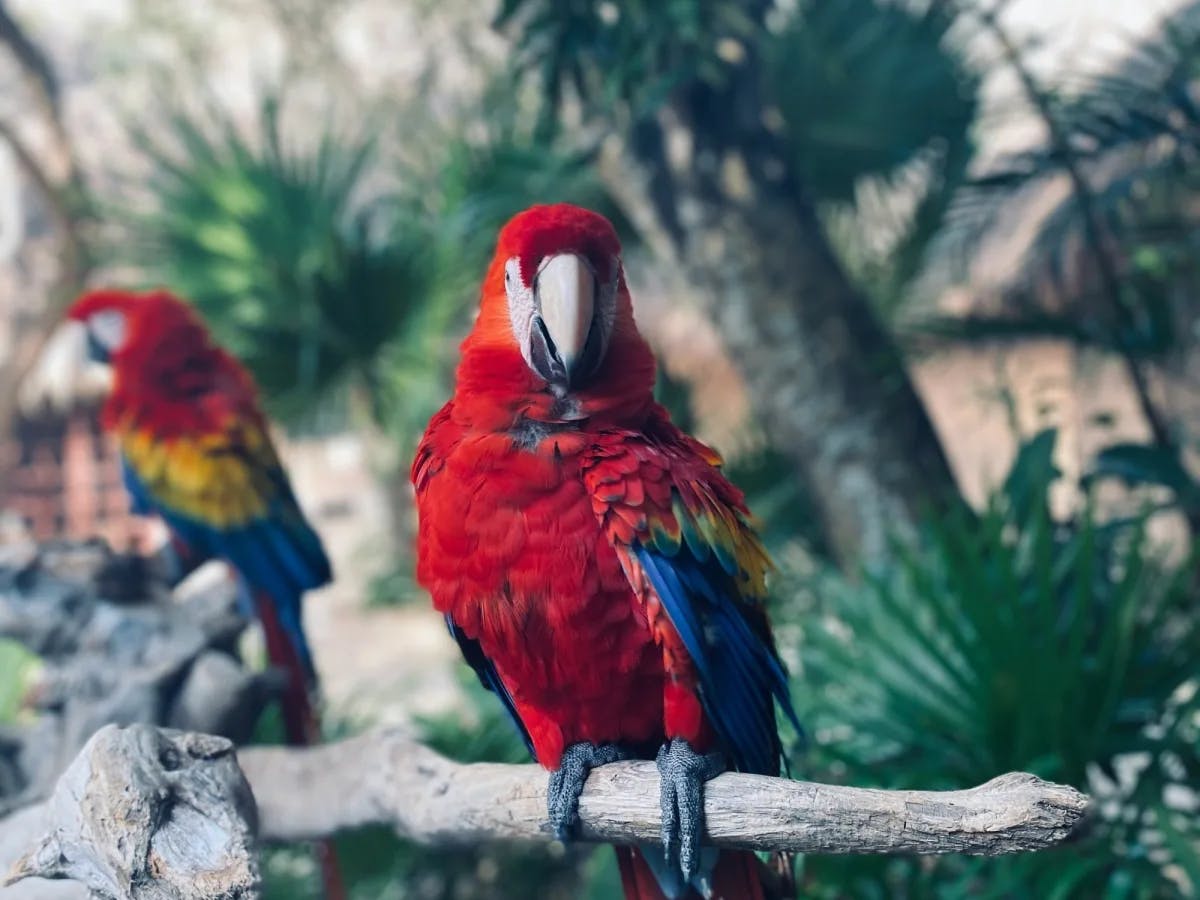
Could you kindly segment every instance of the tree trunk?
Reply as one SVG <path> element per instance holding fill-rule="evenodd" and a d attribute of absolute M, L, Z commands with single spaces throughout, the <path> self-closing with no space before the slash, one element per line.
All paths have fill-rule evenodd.
<path fill-rule="evenodd" d="M 0 439 L 6 438 L 18 405 L 17 395 L 21 382 L 35 364 L 67 304 L 83 289 L 92 268 L 92 255 L 84 230 L 92 215 L 92 203 L 63 120 L 58 81 L 47 56 L 31 41 L 0 0 L 0 45 L 16 63 L 28 87 L 28 91 L 50 137 L 49 147 L 36 154 L 23 142 L 14 123 L 0 119 L 0 139 L 10 145 L 20 169 L 36 189 L 59 235 L 58 270 L 35 326 L 27 333 L 17 332 L 11 357 L 0 361 Z"/>
<path fill-rule="evenodd" d="M 866 298 L 853 287 L 832 250 L 810 202 L 789 178 L 782 158 L 762 151 L 763 136 L 711 150 L 712 139 L 667 113 L 634 127 L 630 144 L 618 150 L 610 143 L 603 167 L 609 186 L 652 247 L 680 268 L 698 304 L 716 323 L 747 382 L 757 412 L 774 447 L 791 458 L 815 502 L 831 551 L 843 567 L 887 562 L 892 537 L 911 537 L 921 516 L 961 504 L 960 495 L 937 436 L 893 342 L 877 320 Z"/>

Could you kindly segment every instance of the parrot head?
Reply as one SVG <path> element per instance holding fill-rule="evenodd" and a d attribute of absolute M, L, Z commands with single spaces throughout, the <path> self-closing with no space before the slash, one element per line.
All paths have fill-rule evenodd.
<path fill-rule="evenodd" d="M 504 295 L 513 335 L 528 366 L 559 394 L 586 385 L 602 363 L 615 320 L 617 288 L 621 278 L 620 245 L 612 225 L 603 217 L 585 209 L 564 205 L 534 207 L 513 218 L 500 233 L 497 258 L 503 258 Z"/>
<path fill-rule="evenodd" d="M 621 246 L 612 224 L 600 214 L 569 204 L 534 206 L 514 216 L 500 231 L 496 251 L 484 281 L 479 314 L 474 330 L 463 346 L 465 367 L 460 368 L 460 385 L 473 357 L 488 357 L 487 391 L 545 395 L 557 401 L 550 404 L 561 414 L 571 408 L 582 416 L 608 399 L 634 392 L 648 397 L 653 380 L 653 358 L 636 328 L 621 259 Z"/>
<path fill-rule="evenodd" d="M 169 334 L 190 333 L 194 338 L 206 343 L 206 331 L 197 316 L 186 303 L 164 290 L 139 293 L 110 289 L 101 289 L 82 294 L 67 311 L 67 320 L 82 325 L 85 332 L 88 356 L 94 361 L 110 365 L 139 345 L 144 347 Z"/>

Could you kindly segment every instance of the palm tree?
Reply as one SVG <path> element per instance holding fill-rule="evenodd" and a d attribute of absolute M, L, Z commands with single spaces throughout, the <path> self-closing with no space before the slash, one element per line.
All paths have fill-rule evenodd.
<path fill-rule="evenodd" d="M 961 282 L 977 274 L 961 262 L 986 256 L 986 242 L 1019 221 L 1030 236 L 1015 268 L 985 296 L 976 289 L 976 309 L 964 317 L 920 320 L 913 331 L 944 340 L 998 340 L 1058 336 L 1122 362 L 1152 438 L 1147 445 L 1119 445 L 1100 453 L 1095 473 L 1170 487 L 1188 515 L 1194 534 L 1200 534 L 1200 489 L 1185 462 L 1200 430 L 1200 409 L 1193 400 L 1200 364 L 1195 336 L 1200 325 L 1200 308 L 1195 301 L 1200 282 L 1195 250 L 1200 223 L 1195 162 L 1200 153 L 1200 109 L 1194 100 L 1200 66 L 1200 3 L 1191 2 L 1166 19 L 1159 30 L 1129 48 L 1124 58 L 1095 76 L 1067 78 L 1062 84 L 1040 84 L 1024 64 L 1024 53 L 992 15 L 977 15 L 984 27 L 1000 40 L 1004 63 L 1018 73 L 1026 98 L 1046 125 L 1046 144 L 1002 159 L 962 189 L 937 240 L 932 283 Z M 1060 201 L 1035 213 L 1032 202 L 1055 183 L 1067 186 Z"/>

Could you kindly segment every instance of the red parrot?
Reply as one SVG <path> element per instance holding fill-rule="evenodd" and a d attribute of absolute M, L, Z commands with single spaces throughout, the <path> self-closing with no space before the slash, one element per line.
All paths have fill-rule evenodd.
<path fill-rule="evenodd" d="M 762 604 L 769 558 L 751 526 L 742 494 L 722 476 L 718 454 L 677 428 L 653 397 L 655 359 L 635 325 L 616 233 L 604 216 L 561 203 L 529 208 L 505 224 L 484 281 L 476 325 L 462 345 L 453 398 L 432 418 L 411 468 L 419 508 L 418 575 L 478 676 L 503 702 L 539 763 L 552 771 L 547 809 L 551 823 L 564 839 L 577 821 L 579 795 L 591 767 L 624 758 L 655 757 L 662 778 L 663 852 L 650 848 L 617 848 L 622 880 L 628 898 L 763 898 L 762 866 L 752 853 L 700 849 L 703 782 L 728 766 L 744 772 L 779 775 L 782 755 L 774 704 L 799 728 Z"/>
<path fill-rule="evenodd" d="M 176 581 L 207 559 L 223 559 L 237 572 L 243 596 L 262 624 L 270 664 L 287 676 L 281 704 L 287 742 L 300 746 L 320 741 L 320 728 L 311 700 L 317 678 L 302 624 L 301 609 L 303 592 L 327 584 L 333 575 L 321 541 L 303 515 L 271 441 L 251 375 L 215 342 L 192 307 L 164 290 L 141 294 L 101 289 L 81 296 L 68 311 L 68 318 L 85 326 L 90 357 L 111 367 L 114 383 L 102 411 L 101 425 L 118 438 L 124 480 L 135 514 L 161 516 L 171 537 L 164 554 Z M 321 854 L 329 898 L 345 896 L 330 849 L 323 846 Z"/>

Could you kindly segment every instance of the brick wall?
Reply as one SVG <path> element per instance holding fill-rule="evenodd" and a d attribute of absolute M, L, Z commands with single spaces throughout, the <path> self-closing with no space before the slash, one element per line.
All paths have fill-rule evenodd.
<path fill-rule="evenodd" d="M 68 415 L 18 419 L 13 430 L 14 437 L 0 443 L 0 508 L 18 514 L 34 539 L 103 537 L 117 550 L 141 549 L 152 537 L 153 524 L 128 514 L 128 500 L 121 482 L 118 452 L 114 441 L 100 430 L 96 408 L 77 410 Z"/>

